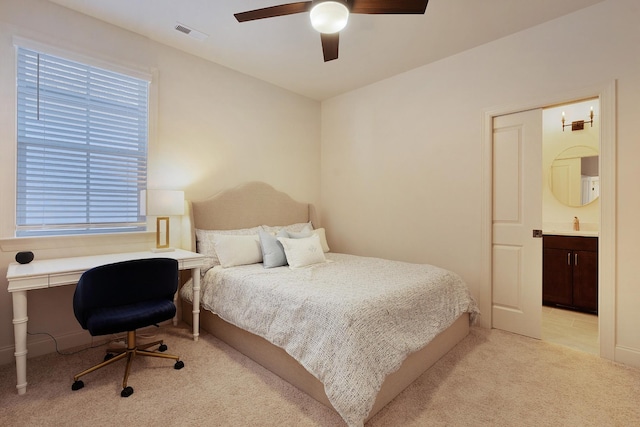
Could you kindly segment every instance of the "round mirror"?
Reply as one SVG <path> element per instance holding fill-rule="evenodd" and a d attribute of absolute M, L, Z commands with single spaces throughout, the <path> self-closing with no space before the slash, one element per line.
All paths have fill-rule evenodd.
<path fill-rule="evenodd" d="M 552 162 L 549 182 L 552 192 L 557 199 L 566 206 L 575 207 L 583 206 L 590 203 L 599 197 L 599 157 L 598 153 L 594 148 L 585 146 L 574 146 L 560 153 Z"/>

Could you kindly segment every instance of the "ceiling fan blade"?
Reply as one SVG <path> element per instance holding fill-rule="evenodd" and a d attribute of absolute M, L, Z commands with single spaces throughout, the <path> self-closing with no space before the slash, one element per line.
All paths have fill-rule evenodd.
<path fill-rule="evenodd" d="M 428 0 L 351 0 L 351 13 L 366 14 L 424 14 L 427 6 Z"/>
<path fill-rule="evenodd" d="M 311 1 L 303 1 L 305 2 L 300 2 L 285 4 L 264 8 L 238 13 L 234 14 L 238 22 L 243 22 L 260 19 L 294 14 L 306 12 L 310 11 L 312 3 Z"/>
<path fill-rule="evenodd" d="M 321 32 L 321 39 L 324 58 L 324 63 L 338 58 L 339 33 L 327 34 Z"/>

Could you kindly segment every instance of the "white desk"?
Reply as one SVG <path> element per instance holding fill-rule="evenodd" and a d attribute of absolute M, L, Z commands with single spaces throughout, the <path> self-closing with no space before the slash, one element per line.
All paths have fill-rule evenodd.
<path fill-rule="evenodd" d="M 8 291 L 12 294 L 15 349 L 18 394 L 26 394 L 27 332 L 27 291 L 31 290 L 76 284 L 85 271 L 97 266 L 129 260 L 161 257 L 176 259 L 180 270 L 191 269 L 193 281 L 193 340 L 198 341 L 199 331 L 200 268 L 204 265 L 205 257 L 201 254 L 179 249 L 174 251 L 157 253 L 149 251 L 66 258 L 62 258 L 34 261 L 28 264 L 11 263 L 7 269 Z M 177 302 L 178 292 L 174 298 Z M 176 317 L 174 324 L 178 322 Z"/>

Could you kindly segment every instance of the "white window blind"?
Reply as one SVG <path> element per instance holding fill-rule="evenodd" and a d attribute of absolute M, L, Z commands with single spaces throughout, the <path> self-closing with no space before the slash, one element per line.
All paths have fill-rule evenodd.
<path fill-rule="evenodd" d="M 145 218 L 140 215 L 140 191 L 146 188 L 148 123 L 148 81 L 19 47 L 18 52 L 17 89 L 18 125 L 17 146 L 18 150 L 17 167 L 16 236 L 34 236 L 136 231 L 145 230 Z"/>

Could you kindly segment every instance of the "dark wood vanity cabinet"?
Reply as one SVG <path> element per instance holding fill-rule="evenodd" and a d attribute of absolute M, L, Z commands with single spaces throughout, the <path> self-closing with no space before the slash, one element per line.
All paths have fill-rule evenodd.
<path fill-rule="evenodd" d="M 598 237 L 565 236 L 553 235 L 543 235 L 543 304 L 583 311 L 597 313 L 598 309 Z"/>

